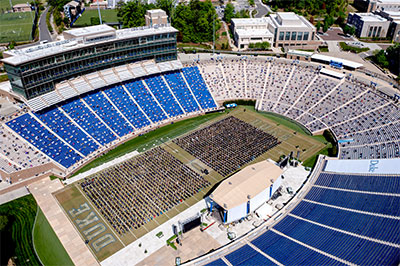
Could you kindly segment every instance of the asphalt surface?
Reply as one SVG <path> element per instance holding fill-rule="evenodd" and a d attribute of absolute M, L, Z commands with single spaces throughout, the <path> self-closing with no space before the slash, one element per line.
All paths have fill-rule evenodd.
<path fill-rule="evenodd" d="M 263 17 L 269 13 L 273 12 L 271 10 L 268 6 L 262 4 L 261 1 L 262 0 L 255 0 L 255 2 L 257 13 L 255 16 L 256 18 L 260 18 Z"/>
<path fill-rule="evenodd" d="M 48 11 L 48 6 L 41 15 L 39 19 L 39 40 L 42 41 L 46 41 L 51 42 L 52 40 L 50 33 L 47 27 L 46 20 L 46 15 Z"/>

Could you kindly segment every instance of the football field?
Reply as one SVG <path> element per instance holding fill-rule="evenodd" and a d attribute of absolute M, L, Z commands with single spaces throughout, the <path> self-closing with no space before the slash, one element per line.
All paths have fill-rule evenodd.
<path fill-rule="evenodd" d="M 186 166 L 199 175 L 203 175 L 202 170 L 207 169 L 209 173 L 202 176 L 210 183 L 207 187 L 198 191 L 192 195 L 162 214 L 150 219 L 138 228 L 133 228 L 121 234 L 115 226 L 112 214 L 107 216 L 102 215 L 103 208 L 99 209 L 93 201 L 88 196 L 82 188 L 82 180 L 64 188 L 56 193 L 56 197 L 66 214 L 79 232 L 99 261 L 103 260 L 130 243 L 144 235 L 184 210 L 188 208 L 204 198 L 224 177 L 200 160 L 192 155 L 176 144 L 171 139 L 165 142 L 159 142 L 162 148 Z M 255 112 L 253 107 L 247 107 L 240 106 L 233 110 L 225 112 L 217 117 L 213 116 L 207 121 L 203 123 L 196 128 L 182 133 L 179 137 L 186 135 L 212 124 L 229 116 L 233 116 L 277 138 L 280 144 L 270 149 L 250 162 L 240 167 L 237 171 L 249 165 L 269 158 L 277 161 L 281 155 L 286 155 L 293 151 L 295 155 L 300 150 L 300 160 L 304 160 L 312 156 L 326 146 L 324 143 L 309 136 L 273 121 L 263 114 Z M 110 187 L 101 187 L 97 189 L 110 191 Z M 112 208 L 114 203 L 110 202 L 106 208 L 107 209 Z M 111 188 L 111 194 L 118 194 L 117 187 L 114 192 Z M 95 176 L 87 178 L 86 182 L 96 178 Z M 115 212 L 117 218 L 120 213 Z"/>
<path fill-rule="evenodd" d="M 13 41 L 19 42 L 22 41 L 30 41 L 34 15 L 34 12 L 21 12 L 19 13 L 10 13 L 0 14 L 0 43 L 7 43 Z"/>

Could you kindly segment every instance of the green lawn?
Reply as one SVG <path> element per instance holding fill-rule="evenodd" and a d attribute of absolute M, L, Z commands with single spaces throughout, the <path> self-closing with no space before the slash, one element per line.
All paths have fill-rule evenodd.
<path fill-rule="evenodd" d="M 96 9 L 89 9 L 91 10 L 86 9 L 80 18 L 75 22 L 73 26 L 75 27 L 79 27 L 90 26 L 91 24 L 91 17 L 95 17 L 98 18 L 98 10 Z M 104 10 L 100 10 L 103 23 L 106 22 L 118 22 L 117 11 L 118 10 L 112 9 L 108 9 Z"/>
<path fill-rule="evenodd" d="M 104 163 L 112 160 L 125 154 L 136 150 L 139 152 L 149 149 L 166 141 L 177 137 L 185 133 L 194 129 L 204 123 L 217 117 L 221 115 L 221 113 L 213 113 L 197 117 L 191 118 L 186 120 L 180 121 L 176 123 L 165 126 L 141 136 L 139 136 L 119 146 L 93 161 L 79 170 L 74 175 L 84 172 L 90 169 L 98 166 Z"/>
<path fill-rule="evenodd" d="M 34 237 L 33 241 L 38 255 L 40 259 L 44 265 L 73 265 L 73 263 L 59 240 L 51 227 L 41 209 L 39 209 L 37 218 L 36 222 L 34 226 Z"/>
<path fill-rule="evenodd" d="M 22 13 L 14 13 L 0 14 L 0 43 L 7 43 L 11 41 L 17 41 L 15 42 L 24 41 L 28 41 L 31 39 L 32 21 L 34 14 L 33 12 L 26 12 Z"/>
<path fill-rule="evenodd" d="M 41 265 L 35 254 L 32 243 L 32 230 L 37 209 L 37 205 L 32 195 L 28 195 L 7 203 L 0 206 L 0 216 L 1 220 L 7 219 L 6 226 L 0 229 L 1 239 L 1 252 L 0 261 L 1 265 L 7 265 L 8 260 L 13 257 L 16 264 L 19 265 Z"/>
<path fill-rule="evenodd" d="M 3 10 L 3 12 L 8 11 L 6 10 L 11 10 L 10 1 L 10 0 L 0 0 L 0 11 Z M 11 0 L 11 1 L 13 5 L 24 3 L 26 3 L 30 1 L 22 0 Z"/>
<path fill-rule="evenodd" d="M 305 127 L 295 121 L 292 120 L 286 117 L 273 113 L 264 112 L 260 112 L 260 114 L 277 123 L 285 126 L 298 132 L 302 134 L 308 135 L 310 136 L 311 134 Z"/>

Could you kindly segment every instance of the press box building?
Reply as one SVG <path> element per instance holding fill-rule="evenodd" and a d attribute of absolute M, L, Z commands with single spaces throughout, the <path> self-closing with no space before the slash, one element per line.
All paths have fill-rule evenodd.
<path fill-rule="evenodd" d="M 63 33 L 64 40 L 60 41 L 7 51 L 3 53 L 3 62 L 9 78 L 13 92 L 28 100 L 55 90 L 55 85 L 60 82 L 93 72 L 143 60 L 153 60 L 157 63 L 177 59 L 176 38 L 177 30 L 168 24 L 149 27 L 130 28 L 118 30 L 106 25 L 100 25 L 69 30 Z"/>

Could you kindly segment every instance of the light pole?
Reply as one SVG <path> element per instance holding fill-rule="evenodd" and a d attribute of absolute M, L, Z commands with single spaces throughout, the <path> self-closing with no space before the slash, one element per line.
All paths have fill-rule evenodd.
<path fill-rule="evenodd" d="M 213 14 L 213 58 L 215 54 L 215 14 Z"/>
<path fill-rule="evenodd" d="M 99 4 L 99 0 L 96 0 L 97 4 L 98 12 L 99 16 L 100 26 L 102 24 L 102 20 L 101 15 Z"/>

